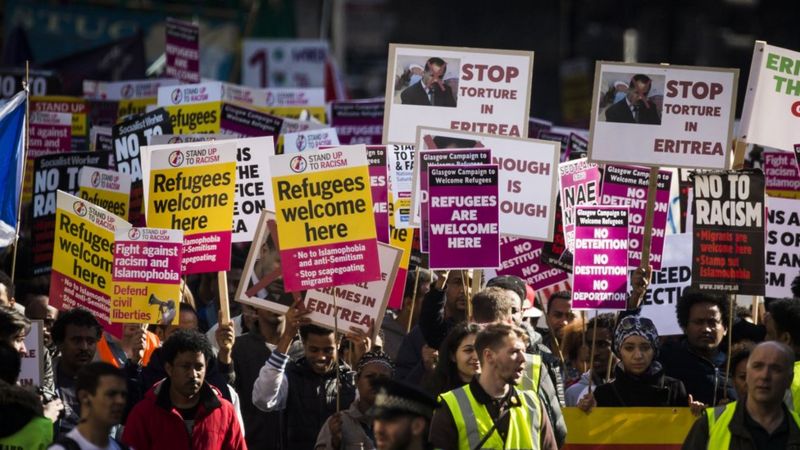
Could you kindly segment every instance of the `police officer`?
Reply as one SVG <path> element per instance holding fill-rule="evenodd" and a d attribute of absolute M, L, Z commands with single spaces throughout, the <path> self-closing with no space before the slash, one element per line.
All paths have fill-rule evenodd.
<path fill-rule="evenodd" d="M 430 421 L 437 404 L 434 398 L 414 386 L 401 382 L 388 379 L 376 381 L 376 391 L 375 402 L 369 413 L 373 418 L 373 429 L 377 450 L 424 450 L 430 448 L 427 443 L 427 439 Z"/>

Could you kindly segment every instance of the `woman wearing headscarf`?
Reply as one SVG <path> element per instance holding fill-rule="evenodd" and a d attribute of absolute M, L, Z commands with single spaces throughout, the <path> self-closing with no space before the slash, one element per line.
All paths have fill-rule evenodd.
<path fill-rule="evenodd" d="M 658 352 L 658 334 L 653 322 L 649 319 L 637 316 L 627 316 L 620 320 L 615 330 L 614 343 L 614 352 L 620 360 L 615 369 L 615 378 L 613 382 L 597 387 L 594 394 L 588 394 L 582 398 L 578 405 L 581 409 L 588 410 L 593 406 L 608 407 L 682 407 L 689 406 L 689 399 L 682 381 L 666 376 L 661 365 L 656 359 Z"/>

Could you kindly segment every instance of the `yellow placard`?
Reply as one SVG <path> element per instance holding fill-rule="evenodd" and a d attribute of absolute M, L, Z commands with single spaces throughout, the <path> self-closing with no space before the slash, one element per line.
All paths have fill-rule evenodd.
<path fill-rule="evenodd" d="M 77 193 L 79 197 L 105 209 L 114 214 L 128 221 L 130 205 L 130 195 L 126 194 L 102 189 L 98 189 L 82 186 Z"/>
<path fill-rule="evenodd" d="M 215 133 L 220 132 L 222 102 L 208 102 L 203 103 L 169 106 L 164 107 L 170 116 L 174 134 Z"/>
<path fill-rule="evenodd" d="M 596 407 L 588 414 L 574 407 L 561 409 L 569 431 L 564 450 L 583 448 L 587 445 L 597 445 L 590 448 L 601 449 L 621 448 L 629 445 L 633 448 L 645 450 L 651 448 L 665 449 L 674 444 L 678 450 L 696 419 L 691 413 L 689 408 L 643 407 Z"/>
<path fill-rule="evenodd" d="M 147 106 L 156 104 L 157 98 L 154 97 L 150 98 L 144 98 L 125 100 L 119 100 L 117 111 L 117 123 L 124 121 L 127 117 L 132 115 L 143 114 L 147 112 Z"/>

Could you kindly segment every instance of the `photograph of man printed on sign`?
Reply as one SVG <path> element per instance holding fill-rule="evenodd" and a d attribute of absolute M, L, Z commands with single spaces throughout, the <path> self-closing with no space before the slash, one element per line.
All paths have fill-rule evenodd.
<path fill-rule="evenodd" d="M 601 85 L 607 88 L 600 93 L 598 113 L 598 120 L 606 122 L 638 124 L 647 125 L 660 125 L 665 87 L 665 77 L 661 75 L 655 75 L 606 72 L 602 74 Z"/>
<path fill-rule="evenodd" d="M 399 55 L 395 64 L 394 103 L 408 105 L 451 107 L 457 107 L 458 78 L 460 71 L 460 60 L 451 58 L 408 56 Z"/>

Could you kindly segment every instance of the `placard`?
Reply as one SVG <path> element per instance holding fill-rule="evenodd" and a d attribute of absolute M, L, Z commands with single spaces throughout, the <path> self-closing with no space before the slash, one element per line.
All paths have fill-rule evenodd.
<path fill-rule="evenodd" d="M 500 250 L 501 262 L 496 275 L 512 275 L 520 278 L 537 291 L 545 287 L 568 280 L 567 273 L 560 269 L 551 267 L 541 262 L 542 248 L 545 244 L 540 241 L 504 236 L 500 237 Z"/>
<path fill-rule="evenodd" d="M 325 64 L 328 56 L 329 46 L 327 42 L 322 40 L 298 39 L 285 40 L 271 39 L 243 39 L 242 44 L 242 67 L 241 77 L 244 85 L 262 88 L 267 87 L 323 87 L 325 83 Z"/>
<path fill-rule="evenodd" d="M 564 240 L 566 251 L 572 252 L 574 248 L 575 216 L 574 210 L 576 206 L 584 206 L 597 205 L 599 197 L 601 177 L 597 165 L 589 162 L 585 159 L 580 159 L 559 164 L 560 194 Z"/>
<path fill-rule="evenodd" d="M 685 290 L 691 286 L 692 278 L 692 233 L 682 233 L 680 234 L 668 234 L 665 239 L 664 251 L 660 270 L 654 270 L 651 280 L 642 299 L 642 316 L 652 319 L 660 335 L 682 335 L 683 331 L 677 321 L 676 310 L 677 302 L 681 297 Z"/>
<path fill-rule="evenodd" d="M 88 123 L 87 116 L 88 110 L 86 100 L 80 97 L 62 96 L 47 96 L 37 97 L 35 96 L 30 98 L 30 112 L 51 112 L 68 113 L 72 114 L 72 128 L 71 139 L 72 151 L 84 151 L 88 146 Z"/>
<path fill-rule="evenodd" d="M 377 145 L 379 146 L 367 146 L 367 157 L 369 166 L 370 182 L 373 204 L 373 211 L 375 219 L 377 238 L 379 242 L 390 244 L 389 227 L 389 202 L 387 158 L 387 153 L 386 146 Z"/>
<path fill-rule="evenodd" d="M 796 198 L 800 197 L 800 173 L 795 156 L 792 152 L 776 150 L 764 149 L 762 154 L 763 170 L 765 176 L 766 192 L 771 196 L 779 197 Z"/>
<path fill-rule="evenodd" d="M 237 149 L 237 167 L 233 212 L 233 230 L 232 243 L 252 241 L 257 227 L 259 218 L 263 210 L 274 210 L 274 199 L 270 174 L 269 158 L 275 154 L 273 138 L 268 136 L 252 138 L 236 139 Z"/>
<path fill-rule="evenodd" d="M 413 187 L 413 183 L 415 152 L 413 145 L 386 145 L 388 156 L 388 164 L 389 188 L 392 198 L 392 219 L 396 228 L 406 228 L 410 226 L 411 216 L 411 202 Z"/>
<path fill-rule="evenodd" d="M 628 246 L 629 241 L 628 218 L 628 208 L 611 206 L 587 206 L 581 205 L 575 207 L 575 240 L 572 288 L 572 309 L 577 310 L 625 310 L 628 296 Z"/>
<path fill-rule="evenodd" d="M 131 181 L 130 174 L 91 167 L 82 167 L 79 172 L 78 191 L 78 197 L 101 207 L 127 221 L 129 216 Z"/>
<path fill-rule="evenodd" d="M 719 172 L 694 175 L 693 189 L 694 195 L 692 210 L 693 218 L 693 245 L 692 286 L 705 291 L 744 295 L 764 295 L 765 265 L 765 208 L 764 177 L 761 172 Z"/>
<path fill-rule="evenodd" d="M 30 329 L 24 338 L 25 347 L 27 351 L 22 355 L 20 371 L 17 381 L 17 385 L 30 388 L 42 386 L 43 376 L 44 359 L 42 353 L 44 351 L 43 336 L 43 320 L 30 320 Z"/>
<path fill-rule="evenodd" d="M 336 101 L 330 104 L 330 125 L 335 128 L 341 144 L 345 145 L 354 144 L 381 145 L 382 141 L 384 113 L 384 100 L 356 100 L 354 101 Z"/>
<path fill-rule="evenodd" d="M 200 83 L 200 75 L 199 26 L 190 22 L 175 19 L 167 16 L 166 23 L 166 45 L 165 49 L 166 61 L 166 73 L 168 77 L 172 77 L 185 82 Z"/>
<path fill-rule="evenodd" d="M 430 249 L 429 264 L 431 269 L 466 269 L 497 268 L 500 264 L 499 235 L 498 186 L 499 170 L 497 165 L 471 165 L 467 166 L 447 165 L 432 165 L 427 170 L 430 202 L 429 206 L 430 232 L 429 237 Z"/>
<path fill-rule="evenodd" d="M 272 156 L 270 160 L 278 229 L 292 231 L 279 234 L 279 245 L 286 292 L 373 281 L 380 278 L 376 233 L 372 205 L 366 149 L 362 144 L 301 154 Z"/>
<path fill-rule="evenodd" d="M 706 68 L 683 66 L 615 63 L 598 61 L 596 64 L 590 130 L 589 159 L 594 162 L 640 165 L 652 167 L 680 167 L 721 169 L 728 168 L 735 111 L 738 69 Z"/>
<path fill-rule="evenodd" d="M 72 113 L 46 112 L 31 112 L 30 117 L 28 152 L 28 157 L 32 158 L 48 154 L 71 151 L 72 129 Z"/>
<path fill-rule="evenodd" d="M 765 262 L 766 278 L 766 288 L 765 296 L 775 298 L 794 298 L 790 285 L 800 273 L 800 200 L 780 198 L 767 197 L 768 218 L 767 229 Z"/>
<path fill-rule="evenodd" d="M 284 144 L 283 149 L 284 154 L 312 151 L 327 147 L 335 146 L 339 146 L 339 140 L 335 128 L 323 128 L 321 129 L 308 130 L 285 134 L 283 140 Z"/>
<path fill-rule="evenodd" d="M 481 133 L 520 137 L 527 136 L 533 69 L 533 52 L 394 44 L 389 44 L 383 135 L 383 143 L 413 143 L 418 125 Z"/>
<path fill-rule="evenodd" d="M 412 251 L 414 233 L 414 229 L 406 228 L 395 228 L 390 217 L 390 245 L 403 251 L 394 284 L 388 304 L 388 308 L 397 310 L 402 309 L 404 299 L 406 282 L 409 271 L 410 260 Z"/>

